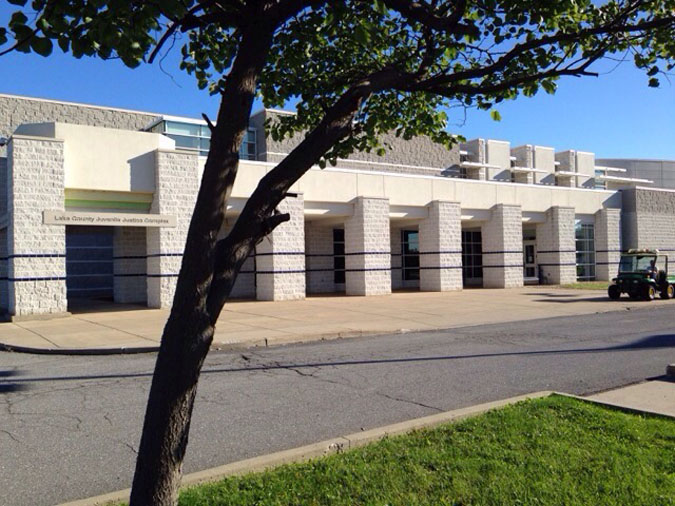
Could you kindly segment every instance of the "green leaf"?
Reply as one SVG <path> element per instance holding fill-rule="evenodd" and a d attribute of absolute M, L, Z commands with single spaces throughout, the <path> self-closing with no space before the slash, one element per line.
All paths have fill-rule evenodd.
<path fill-rule="evenodd" d="M 659 72 L 659 68 L 658 66 L 654 66 L 650 68 L 651 69 L 647 72 L 647 76 L 654 76 Z"/>
<path fill-rule="evenodd" d="M 27 0 L 7 0 L 8 2 L 9 3 L 14 5 L 23 6 L 27 3 Z"/>
<path fill-rule="evenodd" d="M 357 24 L 354 30 L 354 35 L 356 39 L 360 44 L 365 45 L 369 44 L 370 38 L 370 34 L 362 24 Z"/>
<path fill-rule="evenodd" d="M 490 115 L 493 120 L 496 121 L 501 121 L 501 118 L 502 120 L 500 113 L 496 110 L 494 109 L 490 111 Z"/>
<path fill-rule="evenodd" d="M 50 55 L 52 51 L 53 47 L 52 41 L 50 39 L 33 36 L 30 41 L 30 45 L 32 50 L 36 53 L 40 55 L 45 57 Z"/>
<path fill-rule="evenodd" d="M 649 87 L 658 88 L 660 85 L 659 79 L 653 77 L 649 79 L 648 84 Z"/>

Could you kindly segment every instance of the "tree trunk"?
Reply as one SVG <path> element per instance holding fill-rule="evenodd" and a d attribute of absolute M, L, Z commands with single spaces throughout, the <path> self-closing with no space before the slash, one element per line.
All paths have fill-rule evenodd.
<path fill-rule="evenodd" d="M 130 506 L 168 506 L 176 504 L 199 374 L 213 338 L 214 324 L 206 306 L 207 297 L 213 274 L 217 236 L 224 220 L 226 205 L 237 172 L 239 147 L 247 128 L 258 77 L 263 66 L 272 40 L 272 31 L 259 26 L 242 35 L 239 50 L 230 73 L 220 106 L 217 123 L 212 134 L 212 141 L 188 234 L 171 313 L 164 329 L 151 385 L 130 500 Z M 236 276 L 237 267 L 232 257 L 224 262 Z"/>

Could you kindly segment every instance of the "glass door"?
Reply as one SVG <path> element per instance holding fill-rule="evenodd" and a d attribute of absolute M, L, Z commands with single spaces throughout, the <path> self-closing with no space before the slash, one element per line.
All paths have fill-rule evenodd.
<path fill-rule="evenodd" d="M 523 258 L 524 274 L 524 278 L 529 279 L 537 278 L 536 246 L 536 240 L 525 240 L 523 243 Z"/>

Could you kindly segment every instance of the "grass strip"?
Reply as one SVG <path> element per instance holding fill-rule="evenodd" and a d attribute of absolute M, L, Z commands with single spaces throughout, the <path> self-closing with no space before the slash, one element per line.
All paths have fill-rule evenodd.
<path fill-rule="evenodd" d="M 565 284 L 561 285 L 561 288 L 569 289 L 590 290 L 607 290 L 610 283 L 607 281 L 581 281 L 579 282 Z"/>
<path fill-rule="evenodd" d="M 458 423 L 387 439 L 354 450 L 305 463 L 285 465 L 270 471 L 225 479 L 219 482 L 187 488 L 180 496 L 180 506 L 231 505 L 518 505 L 675 505 L 675 420 L 630 414 L 557 395 L 510 406 Z"/>

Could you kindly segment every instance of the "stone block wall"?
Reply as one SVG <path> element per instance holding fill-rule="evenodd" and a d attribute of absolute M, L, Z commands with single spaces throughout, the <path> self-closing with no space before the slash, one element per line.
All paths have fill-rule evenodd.
<path fill-rule="evenodd" d="M 9 296 L 8 291 L 8 283 L 7 278 L 8 272 L 7 245 L 8 247 L 7 238 L 7 228 L 0 229 L 0 315 L 8 314 L 8 300 Z"/>
<path fill-rule="evenodd" d="M 623 201 L 622 214 L 623 249 L 640 248 L 658 249 L 663 252 L 671 255 L 675 254 L 675 191 L 662 189 L 631 189 L 622 191 L 622 197 Z"/>
<path fill-rule="evenodd" d="M 0 137 L 10 137 L 19 125 L 27 123 L 59 122 L 131 130 L 139 130 L 146 126 L 159 115 L 148 113 L 89 105 L 0 94 Z M 0 157 L 4 152 L 4 148 L 0 147 Z"/>
<path fill-rule="evenodd" d="M 534 163 L 533 167 L 539 170 L 547 171 L 544 173 L 534 173 L 534 181 L 539 184 L 552 185 L 556 184 L 554 173 L 555 173 L 555 153 L 553 148 L 540 146 L 534 146 Z"/>
<path fill-rule="evenodd" d="M 576 172 L 576 152 L 573 150 L 567 150 L 567 151 L 555 153 L 555 161 L 559 163 L 558 170 L 566 172 Z M 557 179 L 556 185 L 567 187 L 577 187 L 577 180 L 573 177 L 563 177 Z"/>
<path fill-rule="evenodd" d="M 147 302 L 149 307 L 156 308 L 170 307 L 172 303 L 190 221 L 194 208 L 199 184 L 198 155 L 173 151 L 155 150 L 155 181 L 156 189 L 150 212 L 154 214 L 176 215 L 177 219 L 177 227 L 149 228 L 146 233 L 148 258 L 147 263 Z"/>
<path fill-rule="evenodd" d="M 229 299 L 255 299 L 256 295 L 256 276 L 255 272 L 256 266 L 255 253 L 255 249 L 244 262 L 232 288 Z M 236 222 L 238 216 L 226 218 L 225 222 L 218 236 L 218 240 L 225 238 Z"/>
<path fill-rule="evenodd" d="M 333 227 L 321 226 L 316 223 L 308 223 L 305 224 L 305 252 L 306 274 L 306 283 L 307 293 L 313 294 L 326 293 L 331 293 L 336 291 L 334 280 L 333 234 Z"/>
<path fill-rule="evenodd" d="M 8 310 L 8 296 L 7 273 L 7 229 L 4 228 L 0 230 L 0 314 L 5 314 Z M 7 211 L 7 204 L 8 200 L 7 187 L 8 178 L 7 169 L 7 158 L 0 158 L 0 217 L 4 216 Z"/>
<path fill-rule="evenodd" d="M 391 293 L 391 265 L 389 207 L 389 200 L 385 198 L 357 197 L 354 202 L 354 214 L 345 221 L 346 262 L 346 295 L 381 295 Z"/>
<path fill-rule="evenodd" d="M 572 283 L 576 281 L 576 251 L 575 228 L 575 209 L 570 207 L 555 206 L 548 209 L 546 213 L 546 222 L 538 225 L 536 233 L 537 243 L 537 257 L 541 275 L 540 282 L 544 284 L 559 284 Z"/>
<path fill-rule="evenodd" d="M 482 227 L 483 261 L 483 286 L 487 288 L 510 288 L 523 286 L 523 266 L 522 249 L 523 245 L 522 224 L 522 211 L 519 205 L 496 204 L 491 210 L 491 217 Z"/>
<path fill-rule="evenodd" d="M 589 188 L 595 188 L 595 154 L 590 152 L 576 151 L 576 171 L 580 174 L 586 175 L 588 177 L 579 177 L 577 180 L 578 187 Z"/>
<path fill-rule="evenodd" d="M 420 290 L 425 291 L 443 291 L 458 290 L 462 288 L 461 229 L 461 213 L 460 204 L 455 202 L 433 201 L 428 207 L 430 216 L 419 224 L 420 240 Z"/>
<path fill-rule="evenodd" d="M 0 216 L 4 215 L 7 211 L 8 199 L 8 187 L 7 158 L 0 157 Z"/>
<path fill-rule="evenodd" d="M 115 227 L 113 237 L 113 291 L 115 303 L 147 303 L 147 257 L 146 250 L 147 246 L 146 229 L 141 227 Z"/>
<path fill-rule="evenodd" d="M 8 313 L 17 316 L 37 314 L 58 314 L 67 312 L 65 250 L 65 226 L 43 225 L 43 211 L 47 209 L 64 210 L 64 145 L 60 140 L 14 136 L 8 145 L 8 192 L 11 197 L 8 202 L 9 219 L 7 232 L 8 278 Z"/>
<path fill-rule="evenodd" d="M 486 141 L 484 139 L 476 138 L 460 145 L 461 149 L 468 152 L 468 161 L 478 163 L 487 163 Z M 490 175 L 484 166 L 478 168 L 466 169 L 466 177 L 470 179 L 484 180 L 489 179 Z"/>
<path fill-rule="evenodd" d="M 595 213 L 594 242 L 595 242 L 596 280 L 610 280 L 616 276 L 621 252 L 620 236 L 621 218 L 621 213 L 619 209 L 613 209 L 605 208 Z"/>
<path fill-rule="evenodd" d="M 291 300 L 304 299 L 306 293 L 305 274 L 305 243 L 304 200 L 301 193 L 296 197 L 288 197 L 277 207 L 281 213 L 290 213 L 291 220 L 281 224 L 269 235 L 260 242 L 256 249 L 256 296 L 258 300 Z"/>
<path fill-rule="evenodd" d="M 519 167 L 534 168 L 534 147 L 531 145 L 522 145 L 511 149 L 512 156 L 516 157 L 515 165 Z M 532 184 L 534 180 L 532 173 L 514 172 L 513 175 L 515 182 L 527 184 Z"/>
<path fill-rule="evenodd" d="M 450 150 L 426 137 L 422 136 L 407 140 L 390 133 L 380 137 L 382 143 L 388 145 L 387 152 L 384 157 L 379 156 L 374 152 L 360 152 L 354 153 L 344 160 L 340 160 L 338 166 L 342 168 L 400 173 L 433 174 L 440 174 L 444 169 L 459 164 L 459 147 L 455 146 Z M 252 117 L 250 125 L 258 130 L 258 152 L 260 161 L 277 162 L 294 149 L 304 138 L 304 133 L 300 132 L 291 138 L 280 141 L 275 141 L 270 137 L 264 138 L 262 131 L 262 125 L 267 117 L 273 121 L 279 114 L 275 112 L 268 110 Z"/>
<path fill-rule="evenodd" d="M 506 141 L 500 141 L 489 139 L 485 141 L 486 145 L 486 162 L 491 165 L 495 165 L 500 168 L 488 168 L 486 171 L 487 179 L 492 180 L 510 180 L 511 155 L 510 150 L 510 143 Z"/>

